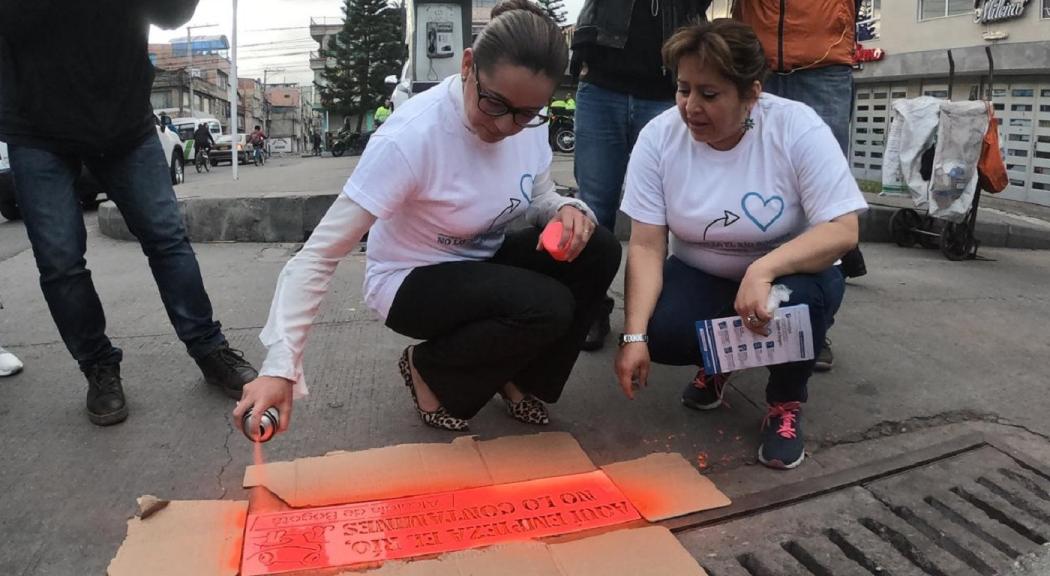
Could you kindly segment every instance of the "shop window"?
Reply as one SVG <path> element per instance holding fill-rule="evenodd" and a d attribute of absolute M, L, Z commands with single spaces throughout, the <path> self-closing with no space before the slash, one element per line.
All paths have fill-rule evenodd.
<path fill-rule="evenodd" d="M 896 99 L 902 99 L 907 97 L 907 92 L 905 91 L 895 91 L 891 93 L 891 98 Z"/>
<path fill-rule="evenodd" d="M 872 170 L 876 170 L 881 171 L 882 167 L 880 164 L 870 164 L 869 167 Z"/>
<path fill-rule="evenodd" d="M 870 93 L 865 92 L 863 93 L 858 93 L 857 96 L 857 100 L 868 100 L 870 97 Z"/>
<path fill-rule="evenodd" d="M 1027 134 L 1010 134 L 1008 138 L 1011 141 L 1030 142 L 1030 136 Z"/>
<path fill-rule="evenodd" d="M 1011 95 L 1016 98 L 1019 97 L 1034 97 L 1034 89 L 1029 88 L 1027 89 L 1014 89 L 1011 91 Z"/>
<path fill-rule="evenodd" d="M 1030 112 L 1033 110 L 1033 106 L 1029 104 L 1013 104 L 1010 106 L 1010 110 L 1016 112 Z M 1050 111 L 1050 106 L 1045 107 Z"/>
<path fill-rule="evenodd" d="M 920 20 L 924 20 L 964 14 L 972 14 L 973 10 L 973 2 L 970 0 L 920 0 Z"/>
<path fill-rule="evenodd" d="M 948 93 L 947 89 L 934 89 L 932 90 L 924 90 L 923 95 L 938 98 L 948 98 Z"/>
<path fill-rule="evenodd" d="M 1009 156 L 1028 157 L 1028 151 L 1021 149 L 1008 149 L 1007 154 Z"/>
<path fill-rule="evenodd" d="M 877 92 L 873 94 L 873 98 L 876 99 L 885 99 L 887 96 L 887 92 Z"/>
<path fill-rule="evenodd" d="M 865 164 L 863 163 L 856 162 L 852 164 L 854 168 L 863 169 L 865 168 Z"/>

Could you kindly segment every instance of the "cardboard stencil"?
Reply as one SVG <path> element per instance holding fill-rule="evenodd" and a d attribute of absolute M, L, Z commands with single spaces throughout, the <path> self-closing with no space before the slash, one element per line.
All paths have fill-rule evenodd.
<path fill-rule="evenodd" d="M 437 554 L 517 540 L 532 539 L 611 526 L 639 519 L 639 514 L 603 472 L 594 472 L 421 496 L 345 505 L 248 515 L 241 572 L 243 576 L 254 576 L 366 563 Z"/>
<path fill-rule="evenodd" d="M 484 549 L 451 553 L 438 559 L 408 562 L 394 561 L 377 570 L 366 572 L 367 576 L 707 576 L 705 572 L 667 529 L 660 527 L 645 527 L 634 529 L 626 529 L 564 543 L 546 544 L 535 542 L 517 542 Z M 337 576 L 361 576 L 361 572 L 344 572 Z"/>

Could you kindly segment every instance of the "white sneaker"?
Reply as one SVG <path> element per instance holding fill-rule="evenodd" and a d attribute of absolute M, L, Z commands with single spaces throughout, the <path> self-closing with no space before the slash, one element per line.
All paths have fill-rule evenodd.
<path fill-rule="evenodd" d="M 23 364 L 17 357 L 0 347 L 0 377 L 10 376 L 20 372 L 23 368 Z"/>

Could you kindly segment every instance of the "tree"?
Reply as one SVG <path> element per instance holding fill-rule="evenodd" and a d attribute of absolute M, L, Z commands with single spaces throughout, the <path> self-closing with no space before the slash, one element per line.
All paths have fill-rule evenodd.
<path fill-rule="evenodd" d="M 386 0 L 344 0 L 344 28 L 330 39 L 328 49 L 323 51 L 322 56 L 335 59 L 335 66 L 326 65 L 323 74 L 327 85 L 320 87 L 321 99 L 326 108 L 349 116 L 358 115 L 357 131 L 361 132 L 365 115 L 369 114 L 387 98 L 385 81 L 386 76 L 399 74 L 404 60 L 403 5 L 393 4 Z"/>
<path fill-rule="evenodd" d="M 563 0 L 536 0 L 538 3 L 557 24 L 562 25 L 566 24 L 566 12 Z"/>

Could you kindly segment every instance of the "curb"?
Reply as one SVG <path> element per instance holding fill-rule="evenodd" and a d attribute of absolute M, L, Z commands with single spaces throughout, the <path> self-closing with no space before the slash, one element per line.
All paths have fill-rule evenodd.
<path fill-rule="evenodd" d="M 337 196 L 337 194 L 240 198 L 197 198 L 179 199 L 178 204 L 191 242 L 304 242 Z M 978 218 L 975 234 L 981 246 L 1026 249 L 1050 249 L 1050 229 L 1031 224 L 982 221 Z M 892 242 L 889 230 L 890 217 L 899 209 L 891 206 L 871 205 L 870 209 L 860 217 L 860 237 L 862 242 Z M 99 229 L 105 236 L 130 241 L 136 240 L 127 228 L 119 211 L 112 202 L 104 202 L 98 209 Z M 616 236 L 621 240 L 628 240 L 630 227 L 628 219 L 620 213 L 616 228 Z"/>

